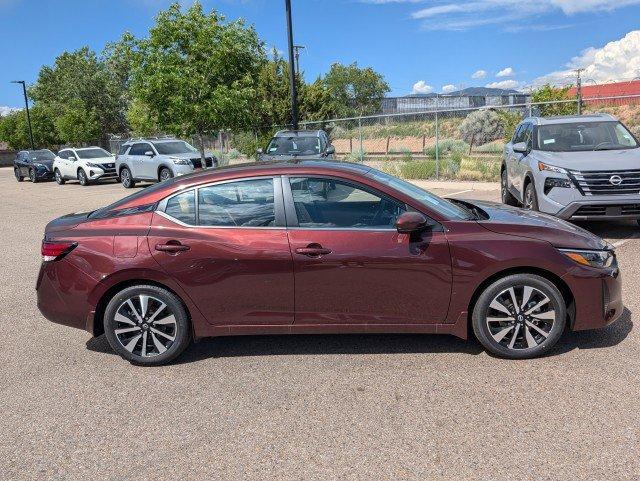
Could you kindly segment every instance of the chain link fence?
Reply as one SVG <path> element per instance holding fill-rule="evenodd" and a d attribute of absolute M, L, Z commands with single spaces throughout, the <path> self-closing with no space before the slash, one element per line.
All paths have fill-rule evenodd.
<path fill-rule="evenodd" d="M 364 163 L 398 176 L 413 179 L 447 179 L 489 181 L 498 180 L 504 147 L 513 134 L 516 125 L 527 116 L 572 115 L 580 111 L 584 114 L 609 113 L 619 118 L 636 136 L 640 135 L 640 95 L 583 98 L 581 103 L 575 100 L 490 106 L 356 117 L 300 123 L 303 129 L 323 129 L 329 133 L 337 158 L 341 160 Z M 473 129 L 465 128 L 465 123 L 473 112 L 491 111 L 494 124 L 490 125 L 492 132 L 483 132 L 480 137 L 474 138 Z"/>

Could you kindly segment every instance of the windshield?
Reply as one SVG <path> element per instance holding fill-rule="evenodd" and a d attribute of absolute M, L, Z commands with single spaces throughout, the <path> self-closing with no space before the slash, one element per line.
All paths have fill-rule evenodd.
<path fill-rule="evenodd" d="M 111 157 L 112 154 L 101 148 L 92 148 L 90 149 L 76 150 L 78 157 L 82 159 L 94 159 L 98 158 Z"/>
<path fill-rule="evenodd" d="M 290 137 L 276 137 L 272 139 L 267 148 L 267 155 L 315 155 L 320 153 L 320 139 L 316 137 L 304 137 L 292 136 Z"/>
<path fill-rule="evenodd" d="M 171 141 L 167 142 L 152 142 L 157 151 L 161 155 L 169 155 L 174 154 L 193 153 L 198 151 L 196 149 L 186 142 L 182 141 Z"/>
<path fill-rule="evenodd" d="M 581 122 L 558 124 L 542 125 L 538 127 L 538 150 L 545 151 L 562 152 L 605 150 L 613 150 L 637 148 L 638 144 L 634 136 L 618 121 L 603 121 L 601 122 Z"/>
<path fill-rule="evenodd" d="M 366 175 L 393 188 L 414 199 L 427 207 L 436 211 L 445 217 L 450 220 L 469 220 L 471 217 L 467 211 L 449 201 L 427 191 L 415 185 L 383 172 L 372 168 Z"/>
<path fill-rule="evenodd" d="M 29 152 L 29 156 L 32 160 L 37 161 L 50 160 L 54 160 L 55 158 L 55 154 L 49 150 L 44 149 L 46 150 L 41 150 Z"/>

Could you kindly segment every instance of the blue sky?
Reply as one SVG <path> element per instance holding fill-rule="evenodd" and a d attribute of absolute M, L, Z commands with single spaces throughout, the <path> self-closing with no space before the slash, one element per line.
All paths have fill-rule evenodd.
<path fill-rule="evenodd" d="M 362 66 L 370 66 L 384 74 L 395 95 L 431 91 L 444 92 L 458 87 L 497 85 L 521 88 L 546 80 L 564 83 L 572 67 L 585 67 L 588 83 L 640 76 L 640 32 L 637 20 L 640 16 L 640 0 L 462 0 L 292 0 L 296 43 L 307 46 L 300 60 L 308 81 L 327 71 L 332 62 L 357 62 Z M 169 5 L 167 0 L 0 0 L 0 106 L 22 106 L 22 98 L 19 88 L 8 81 L 23 78 L 29 83 L 34 81 L 42 64 L 51 64 L 58 53 L 87 45 L 99 51 L 107 41 L 116 40 L 126 29 L 139 36 L 145 35 L 157 11 Z M 255 26 L 266 44 L 285 50 L 286 41 L 284 0 L 203 0 L 205 8 L 216 8 L 230 18 L 242 17 Z"/>

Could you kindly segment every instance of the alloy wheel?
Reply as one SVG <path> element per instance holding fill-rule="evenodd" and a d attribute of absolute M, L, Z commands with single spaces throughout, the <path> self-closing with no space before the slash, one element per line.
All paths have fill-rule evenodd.
<path fill-rule="evenodd" d="M 506 174 L 504 171 L 501 177 L 501 195 L 503 203 L 506 203 L 507 199 L 507 193 L 506 178 Z"/>
<path fill-rule="evenodd" d="M 532 189 L 527 189 L 525 193 L 524 204 L 524 208 L 528 210 L 531 210 L 533 205 L 533 194 L 531 190 Z"/>
<path fill-rule="evenodd" d="M 170 348 L 176 339 L 178 326 L 175 315 L 166 303 L 156 297 L 145 294 L 140 294 L 123 301 L 116 311 L 114 321 L 114 333 L 118 341 L 124 349 L 133 354 L 145 358 L 154 357 L 164 353 Z"/>
<path fill-rule="evenodd" d="M 524 285 L 511 287 L 500 292 L 491 302 L 487 311 L 486 324 L 489 332 L 495 342 L 511 350 L 521 350 L 534 348 L 545 342 L 549 336 L 556 318 L 556 312 L 550 298 L 540 290 L 531 286 Z"/>
<path fill-rule="evenodd" d="M 130 174 L 128 170 L 129 169 L 123 169 L 121 173 L 121 181 L 124 187 L 129 187 L 131 181 Z"/>
<path fill-rule="evenodd" d="M 35 183 L 36 181 L 36 176 L 35 171 L 34 169 L 30 169 L 29 172 L 29 178 L 31 182 Z"/>
<path fill-rule="evenodd" d="M 172 176 L 171 171 L 170 171 L 167 169 L 163 169 L 160 174 L 160 181 L 165 181 L 171 178 Z"/>

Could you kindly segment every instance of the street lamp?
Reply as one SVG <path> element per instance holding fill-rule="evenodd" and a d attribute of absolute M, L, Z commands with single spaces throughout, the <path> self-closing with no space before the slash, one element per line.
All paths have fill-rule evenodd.
<path fill-rule="evenodd" d="M 298 112 L 297 95 L 295 74 L 294 53 L 291 7 L 291 0 L 285 0 L 287 22 L 288 42 L 289 65 L 291 100 L 291 113 L 293 130 L 298 130 Z"/>
<path fill-rule="evenodd" d="M 35 151 L 35 148 L 31 123 L 26 89 L 26 85 L 24 80 L 15 80 L 10 82 L 23 85 L 22 86 L 25 104 L 28 124 L 31 149 Z"/>

